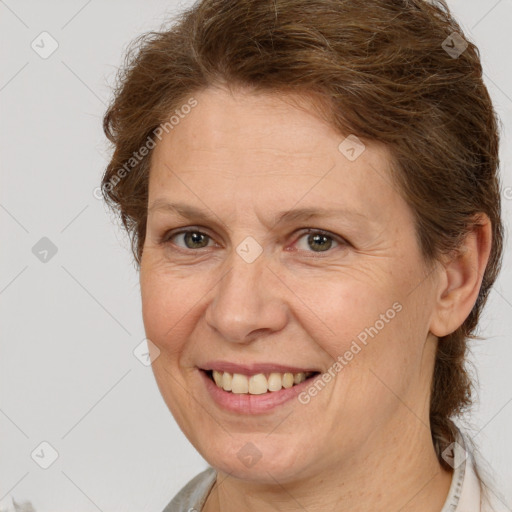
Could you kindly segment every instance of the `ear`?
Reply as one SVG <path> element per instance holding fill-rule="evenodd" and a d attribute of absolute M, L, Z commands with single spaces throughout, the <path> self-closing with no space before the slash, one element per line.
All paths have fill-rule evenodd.
<path fill-rule="evenodd" d="M 470 313 L 477 299 L 491 250 L 492 234 L 492 225 L 487 215 L 482 213 L 477 215 L 474 220 L 473 227 L 466 237 L 455 255 L 443 262 L 436 296 L 437 302 L 431 318 L 430 332 L 438 337 L 446 336 L 461 326 Z"/>

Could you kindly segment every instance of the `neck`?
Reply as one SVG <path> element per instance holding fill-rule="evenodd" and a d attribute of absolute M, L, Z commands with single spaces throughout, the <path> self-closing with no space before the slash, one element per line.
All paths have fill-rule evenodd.
<path fill-rule="evenodd" d="M 378 449 L 370 442 L 366 454 L 359 454 L 357 461 L 343 462 L 328 468 L 321 474 L 311 475 L 301 480 L 284 484 L 275 479 L 275 485 L 265 484 L 238 479 L 219 471 L 216 482 L 203 508 L 203 512 L 261 512 L 274 511 L 278 502 L 280 510 L 307 510 L 313 512 L 332 510 L 339 512 L 350 512 L 404 510 L 411 512 L 439 512 L 446 500 L 453 475 L 441 467 L 434 450 L 429 429 L 418 421 L 415 429 L 402 429 L 385 448 Z"/>

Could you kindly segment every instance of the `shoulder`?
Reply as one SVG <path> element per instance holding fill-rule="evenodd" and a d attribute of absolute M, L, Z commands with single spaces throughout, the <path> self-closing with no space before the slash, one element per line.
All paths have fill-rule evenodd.
<path fill-rule="evenodd" d="M 215 468 L 209 467 L 205 470 L 197 475 L 182 488 L 165 508 L 162 512 L 199 512 L 210 490 L 215 482 L 217 474 Z"/>

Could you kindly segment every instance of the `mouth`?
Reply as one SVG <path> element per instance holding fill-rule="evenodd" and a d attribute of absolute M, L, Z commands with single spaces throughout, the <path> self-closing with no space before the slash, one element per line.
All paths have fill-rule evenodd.
<path fill-rule="evenodd" d="M 250 375 L 217 370 L 212 370 L 200 369 L 219 389 L 232 394 L 243 395 L 257 395 L 270 394 L 299 385 L 308 380 L 313 379 L 321 373 L 318 371 L 308 371 L 292 373 L 288 372 L 281 373 L 279 372 L 257 373 Z"/>

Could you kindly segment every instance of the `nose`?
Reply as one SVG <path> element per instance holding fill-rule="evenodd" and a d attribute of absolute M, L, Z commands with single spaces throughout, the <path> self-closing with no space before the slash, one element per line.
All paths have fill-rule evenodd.
<path fill-rule="evenodd" d="M 264 253 L 251 263 L 244 260 L 234 249 L 228 264 L 230 268 L 224 275 L 213 291 L 213 297 L 206 310 L 205 315 L 206 322 L 223 340 L 234 343 L 248 343 L 259 337 L 267 336 L 284 328 L 288 317 L 288 310 L 283 295 L 286 289 L 272 270 L 268 268 Z"/>

